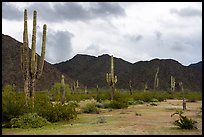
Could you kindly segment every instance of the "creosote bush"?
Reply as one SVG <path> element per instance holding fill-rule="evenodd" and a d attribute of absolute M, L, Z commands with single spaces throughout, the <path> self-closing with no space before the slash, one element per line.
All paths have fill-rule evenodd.
<path fill-rule="evenodd" d="M 11 127 L 18 128 L 37 128 L 45 126 L 51 124 L 50 122 L 49 122 L 44 118 L 37 115 L 37 113 L 29 113 L 25 114 L 19 117 L 20 118 L 15 118 L 11 119 L 10 123 L 11 125 Z"/>
<path fill-rule="evenodd" d="M 86 106 L 83 107 L 82 110 L 83 113 L 94 113 L 99 114 L 99 111 L 97 107 L 96 108 L 96 103 L 87 103 Z"/>

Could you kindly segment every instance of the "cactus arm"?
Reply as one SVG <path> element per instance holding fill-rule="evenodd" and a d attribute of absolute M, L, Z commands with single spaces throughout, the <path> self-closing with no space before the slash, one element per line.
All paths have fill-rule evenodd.
<path fill-rule="evenodd" d="M 31 74 L 34 75 L 36 74 L 35 67 L 36 61 L 35 61 L 36 47 L 36 23 L 37 13 L 35 10 L 33 13 L 33 28 L 32 41 L 32 45 L 31 49 L 32 47 L 31 51 L 32 49 L 31 54 Z"/>
<path fill-rule="evenodd" d="M 42 44 L 41 54 L 40 65 L 38 71 L 38 77 L 37 75 L 38 79 L 42 74 L 43 69 L 44 65 L 45 54 L 46 48 L 46 31 L 47 27 L 46 24 L 44 24 L 43 29 Z"/>

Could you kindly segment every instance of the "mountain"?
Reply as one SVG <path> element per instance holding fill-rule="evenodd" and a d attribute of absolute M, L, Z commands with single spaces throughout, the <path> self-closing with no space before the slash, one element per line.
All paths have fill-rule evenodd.
<path fill-rule="evenodd" d="M 188 66 L 184 66 L 175 60 L 169 59 L 155 59 L 148 61 L 141 61 L 134 63 L 130 63 L 120 58 L 114 58 L 115 70 L 115 74 L 118 78 L 118 82 L 116 84 L 117 88 L 127 89 L 129 80 L 133 81 L 132 82 L 133 89 L 143 90 L 146 82 L 149 89 L 153 89 L 155 75 L 157 67 L 159 67 L 159 72 L 158 76 L 159 80 L 159 90 L 170 90 L 170 78 L 171 76 L 175 77 L 177 83 L 176 85 L 178 88 L 178 82 L 183 82 L 184 87 L 186 90 L 197 91 L 202 91 L 202 71 Z M 77 79 L 82 83 L 90 87 L 96 87 L 97 83 L 101 87 L 108 87 L 106 81 L 106 73 L 110 71 L 110 61 L 111 57 L 107 54 L 102 55 L 98 57 L 80 54 L 78 54 L 71 59 L 67 61 L 55 64 L 54 65 L 58 70 L 62 72 L 67 74 L 70 78 Z"/>
<path fill-rule="evenodd" d="M 194 68 L 200 70 L 202 70 L 202 61 L 199 62 L 194 64 L 190 64 L 189 66 L 190 68 Z"/>
<path fill-rule="evenodd" d="M 15 84 L 17 91 L 19 91 L 23 90 L 23 74 L 20 65 L 20 47 L 22 44 L 23 43 L 19 42 L 11 37 L 6 35 L 2 34 L 2 86 L 8 84 Z M 61 80 L 61 75 L 64 74 L 65 76 L 65 82 L 67 83 L 71 83 L 74 81 L 66 75 L 67 74 L 62 73 L 58 70 L 51 64 L 45 61 L 42 76 L 39 80 L 37 80 L 36 86 L 36 90 L 41 90 L 50 89 L 54 83 L 62 81 Z M 38 60 L 39 62 L 40 58 L 38 55 Z"/>
<path fill-rule="evenodd" d="M 118 82 L 116 84 L 116 88 L 126 89 L 130 88 L 127 86 L 130 79 L 132 82 L 132 86 L 134 89 L 143 90 L 146 82 L 149 89 L 153 89 L 154 79 L 157 67 L 159 67 L 159 71 L 158 75 L 159 81 L 159 90 L 169 90 L 170 86 L 170 77 L 173 76 L 175 77 L 177 83 L 183 81 L 184 89 L 194 91 L 202 91 L 202 62 L 201 62 L 187 66 L 184 66 L 175 60 L 169 59 L 155 59 L 148 61 L 141 61 L 133 63 L 128 62 L 120 58 L 114 57 L 115 70 L 115 74 L 118 78 Z M 67 61 L 55 64 L 51 64 L 45 61 L 42 77 L 37 81 L 36 90 L 41 90 L 50 89 L 54 83 L 59 82 L 62 74 L 65 75 L 65 82 L 71 84 L 73 83 L 73 80 L 78 80 L 81 87 L 88 86 L 87 88 L 94 87 L 98 84 L 100 88 L 108 88 L 106 80 L 106 73 L 110 71 L 110 62 L 111 56 L 107 54 L 102 55 L 97 57 L 88 55 L 78 54 L 71 59 Z M 23 44 L 9 36 L 2 34 L 2 87 L 6 84 L 15 84 L 18 91 L 23 90 L 23 75 L 20 66 L 20 46 Z M 38 61 L 40 58 L 38 55 Z"/>

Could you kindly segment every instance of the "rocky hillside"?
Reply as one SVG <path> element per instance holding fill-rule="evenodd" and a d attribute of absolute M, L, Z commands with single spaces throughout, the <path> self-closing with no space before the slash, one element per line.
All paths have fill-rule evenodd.
<path fill-rule="evenodd" d="M 23 88 L 23 74 L 21 70 L 20 63 L 20 47 L 22 43 L 21 43 L 14 39 L 9 36 L 5 35 L 2 34 L 2 85 L 9 84 L 15 84 L 18 91 L 22 90 Z M 42 75 L 42 76 L 38 81 L 37 79 L 36 89 L 39 90 L 43 90 L 51 88 L 54 83 L 56 82 L 60 82 L 62 73 L 58 70 L 51 64 L 45 61 L 44 68 Z M 74 80 L 70 79 L 65 73 L 65 82 L 70 83 Z M 38 55 L 38 60 L 40 60 L 39 57 Z"/>
<path fill-rule="evenodd" d="M 116 85 L 116 88 L 127 89 L 129 80 L 133 81 L 132 82 L 133 89 L 143 90 L 146 82 L 149 89 L 153 89 L 154 78 L 156 71 L 157 67 L 159 67 L 159 71 L 158 75 L 159 81 L 159 90 L 169 90 L 170 86 L 170 77 L 173 76 L 175 77 L 177 83 L 182 81 L 185 89 L 193 91 L 202 91 L 202 62 L 201 62 L 187 66 L 184 66 L 177 61 L 170 59 L 155 59 L 148 61 L 140 61 L 135 63 L 131 63 L 124 60 L 120 58 L 114 58 L 115 69 L 115 73 L 118 77 L 118 81 Z M 73 79 L 78 80 L 81 87 L 88 86 L 88 88 L 94 87 L 98 84 L 100 88 L 107 88 L 106 77 L 106 73 L 110 71 L 110 55 L 106 54 L 97 57 L 93 56 L 78 54 L 71 59 L 54 65 L 49 63 L 45 61 L 45 63 L 42 77 L 37 81 L 37 90 L 43 90 L 51 88 L 54 83 L 60 81 L 61 74 L 65 74 L 65 82 L 70 84 L 73 83 Z M 23 75 L 20 66 L 20 46 L 22 43 L 17 41 L 9 36 L 2 34 L 2 85 L 9 84 L 15 84 L 18 91 L 23 90 Z"/>
<path fill-rule="evenodd" d="M 159 75 L 158 73 L 159 81 L 159 90 L 170 90 L 170 78 L 171 76 L 175 77 L 177 84 L 182 81 L 185 89 L 193 91 L 202 91 L 202 71 L 188 66 L 184 66 L 177 61 L 170 59 L 154 59 L 150 61 L 140 61 L 133 64 L 119 58 L 114 58 L 115 69 L 115 73 L 118 77 L 117 88 L 127 89 L 129 80 L 133 81 L 132 82 L 133 89 L 143 90 L 146 82 L 149 89 L 153 89 L 154 78 L 156 71 L 157 67 L 159 67 Z M 97 57 L 86 55 L 78 54 L 68 61 L 55 64 L 55 67 L 60 71 L 67 74 L 69 76 L 74 79 L 78 79 L 81 82 L 89 87 L 94 87 L 98 84 L 101 87 L 107 87 L 106 78 L 106 73 L 110 71 L 110 56 L 106 54 Z"/>

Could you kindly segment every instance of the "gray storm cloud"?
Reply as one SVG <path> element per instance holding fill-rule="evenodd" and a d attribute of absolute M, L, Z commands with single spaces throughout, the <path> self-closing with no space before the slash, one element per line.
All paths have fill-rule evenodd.
<path fill-rule="evenodd" d="M 197 9 L 192 7 L 185 7 L 187 8 L 183 8 L 179 10 L 174 8 L 173 7 L 170 11 L 170 13 L 175 14 L 176 14 L 181 17 L 194 17 L 195 16 L 202 17 L 202 10 Z"/>
<path fill-rule="evenodd" d="M 31 16 L 33 10 L 37 10 L 40 16 L 39 17 L 40 19 L 52 22 L 72 21 L 84 21 L 98 18 L 105 19 L 111 17 L 125 16 L 125 11 L 119 4 L 115 3 L 106 3 L 104 2 L 90 3 L 90 7 L 86 8 L 81 5 L 77 3 L 67 2 L 62 4 L 60 3 L 55 3 L 52 8 L 49 4 L 41 2 L 40 3 L 36 3 L 32 4 L 27 7 L 29 16 L 30 14 Z M 3 6 L 3 18 L 4 18 L 8 20 L 21 20 L 23 17 L 23 10 L 21 11 L 15 7 L 4 3 Z"/>
<path fill-rule="evenodd" d="M 2 6 L 2 18 L 9 20 L 17 20 L 18 21 L 23 20 L 23 11 L 21 11 L 18 9 L 14 7 L 7 3 L 4 3 L 3 1 Z"/>
<path fill-rule="evenodd" d="M 67 31 L 64 31 L 50 32 L 50 30 L 48 34 L 47 32 L 47 48 L 46 53 L 47 61 L 50 62 L 55 62 L 65 61 L 71 57 L 72 50 L 71 39 L 75 36 L 71 33 Z"/>

